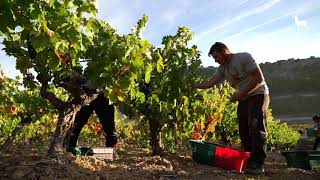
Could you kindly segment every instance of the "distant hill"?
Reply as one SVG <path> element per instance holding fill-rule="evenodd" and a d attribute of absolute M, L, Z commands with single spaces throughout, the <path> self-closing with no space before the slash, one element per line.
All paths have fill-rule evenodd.
<path fill-rule="evenodd" d="M 320 58 L 311 57 L 307 59 L 294 59 L 284 60 L 278 61 L 274 63 L 266 63 L 260 64 L 261 68 L 270 87 L 272 94 L 277 95 L 300 94 L 307 94 L 319 92 L 320 88 Z"/>
<path fill-rule="evenodd" d="M 310 117 L 315 114 L 320 114 L 320 57 L 312 57 L 305 59 L 294 59 L 282 60 L 272 63 L 267 62 L 260 65 L 270 89 L 271 101 L 270 106 L 273 110 L 273 114 L 277 117 L 286 117 L 289 119 L 293 117 Z M 216 69 L 215 67 L 209 67 L 200 69 L 199 75 L 203 77 L 210 77 L 215 73 Z"/>

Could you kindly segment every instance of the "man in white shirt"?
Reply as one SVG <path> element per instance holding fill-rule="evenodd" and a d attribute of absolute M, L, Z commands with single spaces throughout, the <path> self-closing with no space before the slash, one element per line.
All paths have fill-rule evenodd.
<path fill-rule="evenodd" d="M 210 49 L 208 55 L 213 57 L 216 62 L 220 64 L 216 73 L 211 79 L 201 83 L 195 84 L 195 88 L 203 89 L 210 88 L 220 83 L 224 80 L 227 80 L 236 90 L 235 94 L 230 99 L 231 102 L 239 102 L 237 111 L 237 115 L 239 124 L 239 131 L 242 144 L 245 151 L 251 152 L 251 156 L 249 160 L 246 172 L 248 174 L 252 174 L 257 175 L 264 174 L 264 169 L 263 167 L 266 156 L 267 140 L 267 123 L 266 118 L 269 101 L 269 91 L 260 67 L 255 61 L 249 53 L 231 53 L 225 44 L 217 41 Z"/>

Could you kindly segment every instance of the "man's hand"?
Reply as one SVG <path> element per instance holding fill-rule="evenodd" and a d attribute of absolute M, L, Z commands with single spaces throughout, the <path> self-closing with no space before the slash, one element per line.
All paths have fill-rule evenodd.
<path fill-rule="evenodd" d="M 241 91 L 236 91 L 236 93 L 231 96 L 230 101 L 230 102 L 234 102 L 239 101 L 247 94 Z"/>

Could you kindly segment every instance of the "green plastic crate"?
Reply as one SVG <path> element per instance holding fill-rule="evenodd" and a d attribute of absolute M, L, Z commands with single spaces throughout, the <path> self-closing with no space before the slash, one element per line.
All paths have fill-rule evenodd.
<path fill-rule="evenodd" d="M 306 151 L 288 151 L 280 153 L 286 157 L 287 165 L 290 167 L 306 169 L 310 169 L 309 157 L 309 153 Z"/>
<path fill-rule="evenodd" d="M 214 143 L 206 142 L 199 140 L 189 140 L 190 145 L 191 143 L 192 151 L 192 158 L 197 162 L 212 165 L 214 164 L 214 157 L 216 150 L 216 146 L 218 146 L 218 145 Z"/>
<path fill-rule="evenodd" d="M 310 166 L 311 169 L 315 168 L 319 168 L 320 166 L 320 152 L 318 151 L 314 152 L 310 152 L 309 154 L 309 158 L 308 156 L 309 160 Z"/>
<path fill-rule="evenodd" d="M 74 154 L 72 155 L 79 156 L 93 156 L 94 154 L 93 150 L 92 148 L 84 147 L 75 147 L 72 152 Z"/>

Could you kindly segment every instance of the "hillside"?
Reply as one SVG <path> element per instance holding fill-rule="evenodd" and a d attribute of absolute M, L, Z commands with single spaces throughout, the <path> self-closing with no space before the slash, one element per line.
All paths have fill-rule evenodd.
<path fill-rule="evenodd" d="M 271 98 L 271 102 L 270 106 L 273 110 L 274 116 L 284 119 L 299 119 L 299 117 L 306 119 L 310 119 L 313 114 L 320 113 L 320 74 L 320 58 L 311 57 L 306 59 L 294 59 L 282 60 L 272 63 L 267 62 L 260 65 L 270 89 Z M 208 67 L 200 70 L 199 74 L 203 77 L 210 77 L 217 69 L 213 67 Z"/>
<path fill-rule="evenodd" d="M 320 73 L 320 58 L 311 57 L 307 59 L 301 59 L 293 60 L 295 59 L 284 60 L 278 61 L 274 63 L 264 63 L 260 65 L 262 69 L 270 87 L 272 94 L 277 95 L 300 94 L 312 94 L 316 92 L 320 89 L 320 79 L 319 81 Z"/>

